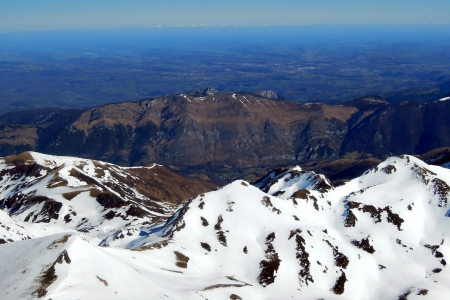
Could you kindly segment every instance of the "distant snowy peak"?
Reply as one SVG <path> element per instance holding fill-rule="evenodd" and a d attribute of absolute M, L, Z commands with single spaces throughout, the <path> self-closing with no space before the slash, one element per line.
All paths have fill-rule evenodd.
<path fill-rule="evenodd" d="M 271 195 L 273 195 L 283 199 L 286 199 L 292 196 L 296 193 L 302 190 L 315 191 L 321 193 L 325 193 L 334 188 L 328 179 L 324 175 L 316 174 L 315 172 L 303 170 L 298 166 L 288 169 L 279 168 L 272 171 L 254 183 L 254 186 Z"/>

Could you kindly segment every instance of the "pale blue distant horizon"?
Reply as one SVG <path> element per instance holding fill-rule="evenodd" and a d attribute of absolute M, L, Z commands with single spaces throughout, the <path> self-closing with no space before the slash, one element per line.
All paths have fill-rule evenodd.
<path fill-rule="evenodd" d="M 350 0 L 284 0 L 280 1 L 266 0 L 229 0 L 225 2 L 219 2 L 208 0 L 195 0 L 191 1 L 175 0 L 156 1 L 152 0 L 133 0 L 129 1 L 109 0 L 85 0 L 71 1 L 45 0 L 41 1 L 29 0 L 18 0 L 14 1 L 3 1 L 0 12 L 0 32 L 32 30 L 80 29 L 99 28 L 136 28 L 178 26 L 241 26 L 321 24 L 449 24 L 450 0 L 384 0 L 372 1 Z"/>

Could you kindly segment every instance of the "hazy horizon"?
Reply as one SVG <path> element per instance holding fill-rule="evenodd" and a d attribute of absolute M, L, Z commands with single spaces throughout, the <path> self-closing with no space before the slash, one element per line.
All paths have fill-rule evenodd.
<path fill-rule="evenodd" d="M 6 48 L 12 43 L 21 41 L 22 39 L 28 43 L 39 42 L 43 43 L 51 41 L 61 43 L 76 40 L 85 44 L 90 42 L 100 43 L 109 39 L 116 39 L 115 44 L 136 40 L 140 42 L 151 39 L 155 42 L 170 41 L 177 43 L 183 39 L 194 40 L 203 40 L 209 43 L 236 41 L 240 40 L 253 42 L 257 40 L 264 42 L 266 38 L 274 40 L 283 40 L 290 43 L 318 42 L 322 43 L 333 42 L 376 42 L 413 42 L 427 40 L 433 40 L 442 43 L 446 42 L 450 36 L 450 25 L 434 24 L 423 25 L 411 24 L 382 24 L 351 25 L 347 24 L 319 25 L 294 25 L 286 26 L 282 25 L 262 26 L 220 26 L 204 27 L 200 26 L 137 28 L 100 28 L 78 29 L 31 30 L 4 32 L 0 33 L 0 42 Z M 292 38 L 299 38 L 293 41 Z"/>
<path fill-rule="evenodd" d="M 249 25 L 274 24 L 328 24 L 341 23 L 378 24 L 393 23 L 397 24 L 410 23 L 448 23 L 448 11 L 450 11 L 450 2 L 441 0 L 430 0 L 425 2 L 418 0 L 395 0 L 364 1 L 347 0 L 343 1 L 323 0 L 312 1 L 302 0 L 287 0 L 281 1 L 257 0 L 231 0 L 224 2 L 201 0 L 192 1 L 170 0 L 162 2 L 138 0 L 124 2 L 115 0 L 79 1 L 61 1 L 53 0 L 41 1 L 23 0 L 3 2 L 0 14 L 0 31 L 38 29 L 112 27 L 119 28 L 163 26 L 172 25 Z"/>

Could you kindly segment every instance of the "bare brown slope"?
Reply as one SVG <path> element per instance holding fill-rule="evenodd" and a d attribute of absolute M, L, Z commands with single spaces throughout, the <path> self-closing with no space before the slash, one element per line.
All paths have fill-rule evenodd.
<path fill-rule="evenodd" d="M 300 160 L 312 156 L 333 157 L 338 150 L 341 132 L 346 130 L 345 121 L 357 110 L 352 107 L 332 107 L 322 104 L 303 105 L 292 102 L 277 102 L 248 95 L 237 95 L 229 93 L 206 96 L 202 99 L 184 95 L 160 98 L 139 103 L 127 103 L 107 106 L 87 111 L 73 125 L 72 132 L 63 133 L 62 138 L 72 139 L 79 134 L 84 140 L 79 139 L 80 144 L 84 144 L 83 151 L 91 157 L 106 158 L 136 165 L 156 161 L 167 165 L 190 166 L 201 166 L 208 162 L 212 165 L 238 167 L 243 167 Z M 61 145 L 49 145 L 48 150 L 65 152 L 67 148 Z"/>
<path fill-rule="evenodd" d="M 213 190 L 218 187 L 215 184 L 183 176 L 175 172 L 164 166 L 154 164 L 146 167 L 120 168 L 112 164 L 94 161 L 96 176 L 88 176 L 75 169 L 71 173 L 71 175 L 101 191 L 112 191 L 120 195 L 125 199 L 129 198 L 135 200 L 130 192 L 132 189 L 153 202 L 164 203 L 177 204 L 203 193 Z M 36 162 L 30 152 L 24 152 L 17 155 L 2 158 L 9 167 L 0 172 L 0 178 L 6 175 L 16 178 L 31 176 L 37 177 L 42 176 L 42 172 L 48 174 L 54 172 L 57 168 L 40 165 Z M 104 180 L 106 173 L 108 177 L 112 180 Z M 77 168 L 83 169 L 83 164 L 80 164 Z M 141 203 L 145 206 L 147 203 Z"/>
<path fill-rule="evenodd" d="M 197 168 L 206 170 L 239 169 L 252 167 L 284 165 L 315 159 L 334 159 L 338 157 L 342 142 L 350 125 L 355 125 L 385 103 L 373 102 L 358 107 L 358 103 L 344 106 L 333 106 L 320 103 L 302 104 L 289 101 L 276 101 L 246 93 L 216 93 L 202 97 L 183 94 L 167 96 L 138 102 L 127 102 L 102 106 L 59 118 L 58 115 L 26 125 L 20 125 L 37 134 L 38 138 L 31 136 L 18 146 L 10 136 L 0 136 L 3 140 L 3 156 L 23 148 L 53 154 L 78 156 L 108 161 L 123 165 L 145 165 L 155 162 L 182 170 Z"/>
<path fill-rule="evenodd" d="M 365 159 L 338 159 L 331 161 L 320 161 L 310 162 L 300 165 L 304 170 L 317 172 L 316 173 L 325 175 L 334 185 L 339 185 L 344 183 L 352 179 L 362 175 L 367 170 L 381 163 L 381 160 L 376 158 L 367 158 Z"/>
<path fill-rule="evenodd" d="M 440 148 L 434 149 L 423 154 L 417 157 L 420 159 L 431 165 L 437 165 L 442 166 L 440 165 L 448 164 L 450 161 L 450 150 L 449 146 L 444 148 Z"/>

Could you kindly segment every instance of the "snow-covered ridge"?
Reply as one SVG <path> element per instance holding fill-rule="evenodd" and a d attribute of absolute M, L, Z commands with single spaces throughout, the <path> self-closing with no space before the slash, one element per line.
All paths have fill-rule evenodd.
<path fill-rule="evenodd" d="M 449 190 L 450 172 L 440 167 L 430 166 L 413 157 L 404 156 L 391 158 L 345 185 L 327 190 L 315 198 L 313 189 L 299 185 L 301 193 L 290 196 L 283 194 L 278 197 L 268 195 L 242 181 L 237 181 L 218 191 L 199 196 L 186 205 L 163 229 L 139 240 L 132 246 L 143 249 L 164 245 L 161 251 L 179 253 L 187 262 L 183 273 L 194 278 L 217 278 L 219 274 L 231 274 L 241 283 L 238 287 L 222 284 L 226 289 L 211 291 L 207 289 L 198 293 L 207 298 L 220 299 L 232 293 L 244 299 L 284 299 L 288 298 L 317 299 L 396 299 L 400 297 L 440 299 L 449 292 L 447 285 L 450 275 L 446 267 L 450 248 L 445 242 L 449 235 L 450 215 L 447 199 Z M 297 167 L 269 177 L 291 181 L 290 171 L 300 171 Z"/>
<path fill-rule="evenodd" d="M 46 235 L 50 233 L 63 231 L 84 232 L 98 243 L 107 238 L 111 242 L 122 243 L 134 236 L 139 236 L 141 229 L 164 221 L 172 215 L 178 207 L 177 203 L 181 200 L 175 191 L 166 191 L 170 188 L 178 189 L 164 180 L 177 180 L 164 167 L 154 164 L 148 167 L 126 168 L 99 161 L 69 157 L 46 155 L 34 152 L 26 152 L 17 156 L 7 157 L 0 160 L 0 213 L 10 217 L 5 219 L 0 228 L 0 242 L 4 243 Z M 33 226 L 23 226 L 19 223 L 34 224 Z M 190 182 L 184 182 L 187 186 Z"/>
<path fill-rule="evenodd" d="M 283 199 L 291 197 L 294 193 L 304 189 L 311 191 L 317 191 L 320 193 L 324 193 L 334 188 L 333 187 L 329 180 L 323 175 L 310 171 L 304 171 L 298 166 L 288 169 L 275 169 L 257 181 L 254 185 L 265 192 L 271 195 L 277 196 Z"/>
<path fill-rule="evenodd" d="M 126 243 L 102 243 L 105 247 L 99 246 L 89 234 L 82 232 L 57 235 L 0 245 L 0 262 L 16 277 L 0 276 L 0 286 L 9 293 L 7 299 L 21 298 L 19 291 L 29 298 L 36 292 L 38 286 L 46 299 L 126 299 L 404 299 L 447 299 L 449 292 L 450 272 L 447 265 L 449 257 L 450 212 L 448 203 L 450 176 L 450 170 L 429 165 L 410 155 L 390 158 L 344 185 L 333 188 L 325 177 L 296 168 L 275 171 L 255 186 L 240 179 L 218 190 L 201 194 L 187 202 L 163 224 L 153 224 L 138 236 L 130 236 Z M 26 268 L 24 264 L 7 264 L 5 254 L 12 260 L 31 262 L 38 256 L 43 269 L 30 263 L 21 282 L 20 275 Z M 39 284 L 49 271 L 53 270 L 57 278 L 46 285 Z M 39 224 L 16 221 L 17 226 L 31 228 Z M 9 216 L 0 214 L 0 220 L 6 220 Z M 36 249 L 27 252 L 17 249 Z"/>

